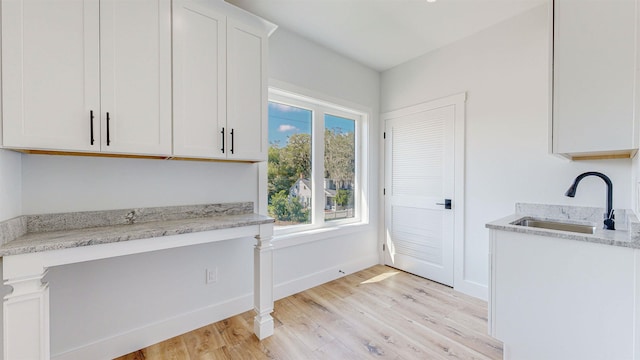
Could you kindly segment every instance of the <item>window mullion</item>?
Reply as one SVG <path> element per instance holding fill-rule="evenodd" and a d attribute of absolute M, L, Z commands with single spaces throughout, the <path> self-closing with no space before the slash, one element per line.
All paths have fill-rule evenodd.
<path fill-rule="evenodd" d="M 313 112 L 312 129 L 312 186 L 313 192 L 312 203 L 313 213 L 312 211 L 313 220 L 313 224 L 320 226 L 324 223 L 324 205 L 325 201 L 324 196 L 324 111 L 320 108 L 316 107 Z"/>

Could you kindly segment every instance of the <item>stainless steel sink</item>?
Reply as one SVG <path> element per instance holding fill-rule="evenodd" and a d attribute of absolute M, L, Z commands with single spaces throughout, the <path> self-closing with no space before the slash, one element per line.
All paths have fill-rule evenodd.
<path fill-rule="evenodd" d="M 541 220 L 533 218 L 522 218 L 510 224 L 514 225 L 547 229 L 563 231 L 579 233 L 590 234 L 594 234 L 597 226 L 590 225 L 586 225 L 566 223 L 554 221 Z"/>

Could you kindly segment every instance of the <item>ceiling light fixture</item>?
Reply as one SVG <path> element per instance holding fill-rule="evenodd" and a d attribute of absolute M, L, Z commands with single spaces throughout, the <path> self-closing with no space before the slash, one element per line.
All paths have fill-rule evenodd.
<path fill-rule="evenodd" d="M 438 0 L 425 0 L 429 3 L 434 3 Z"/>

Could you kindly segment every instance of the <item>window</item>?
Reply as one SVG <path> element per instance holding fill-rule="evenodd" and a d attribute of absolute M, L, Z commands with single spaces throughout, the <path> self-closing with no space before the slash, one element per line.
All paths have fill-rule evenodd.
<path fill-rule="evenodd" d="M 326 226 L 332 226 L 361 221 L 361 213 L 362 185 L 360 179 L 360 131 L 365 113 L 302 96 L 271 89 L 269 98 L 268 210 L 270 215 L 276 219 L 276 230 L 281 233 L 293 232 Z"/>
<path fill-rule="evenodd" d="M 325 210 L 324 217 L 325 221 L 354 217 L 354 205 L 353 196 L 355 185 L 355 120 L 332 115 L 324 114 L 324 172 Z"/>

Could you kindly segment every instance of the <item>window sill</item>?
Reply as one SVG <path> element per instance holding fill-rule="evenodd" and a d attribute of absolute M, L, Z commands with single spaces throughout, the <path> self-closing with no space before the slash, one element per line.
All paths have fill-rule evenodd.
<path fill-rule="evenodd" d="M 276 232 L 272 244 L 276 250 L 289 247 L 301 245 L 330 238 L 347 235 L 354 233 L 361 232 L 374 229 L 370 223 L 358 222 L 357 223 L 353 223 L 335 226 L 319 228 L 292 233 L 278 235 Z"/>

